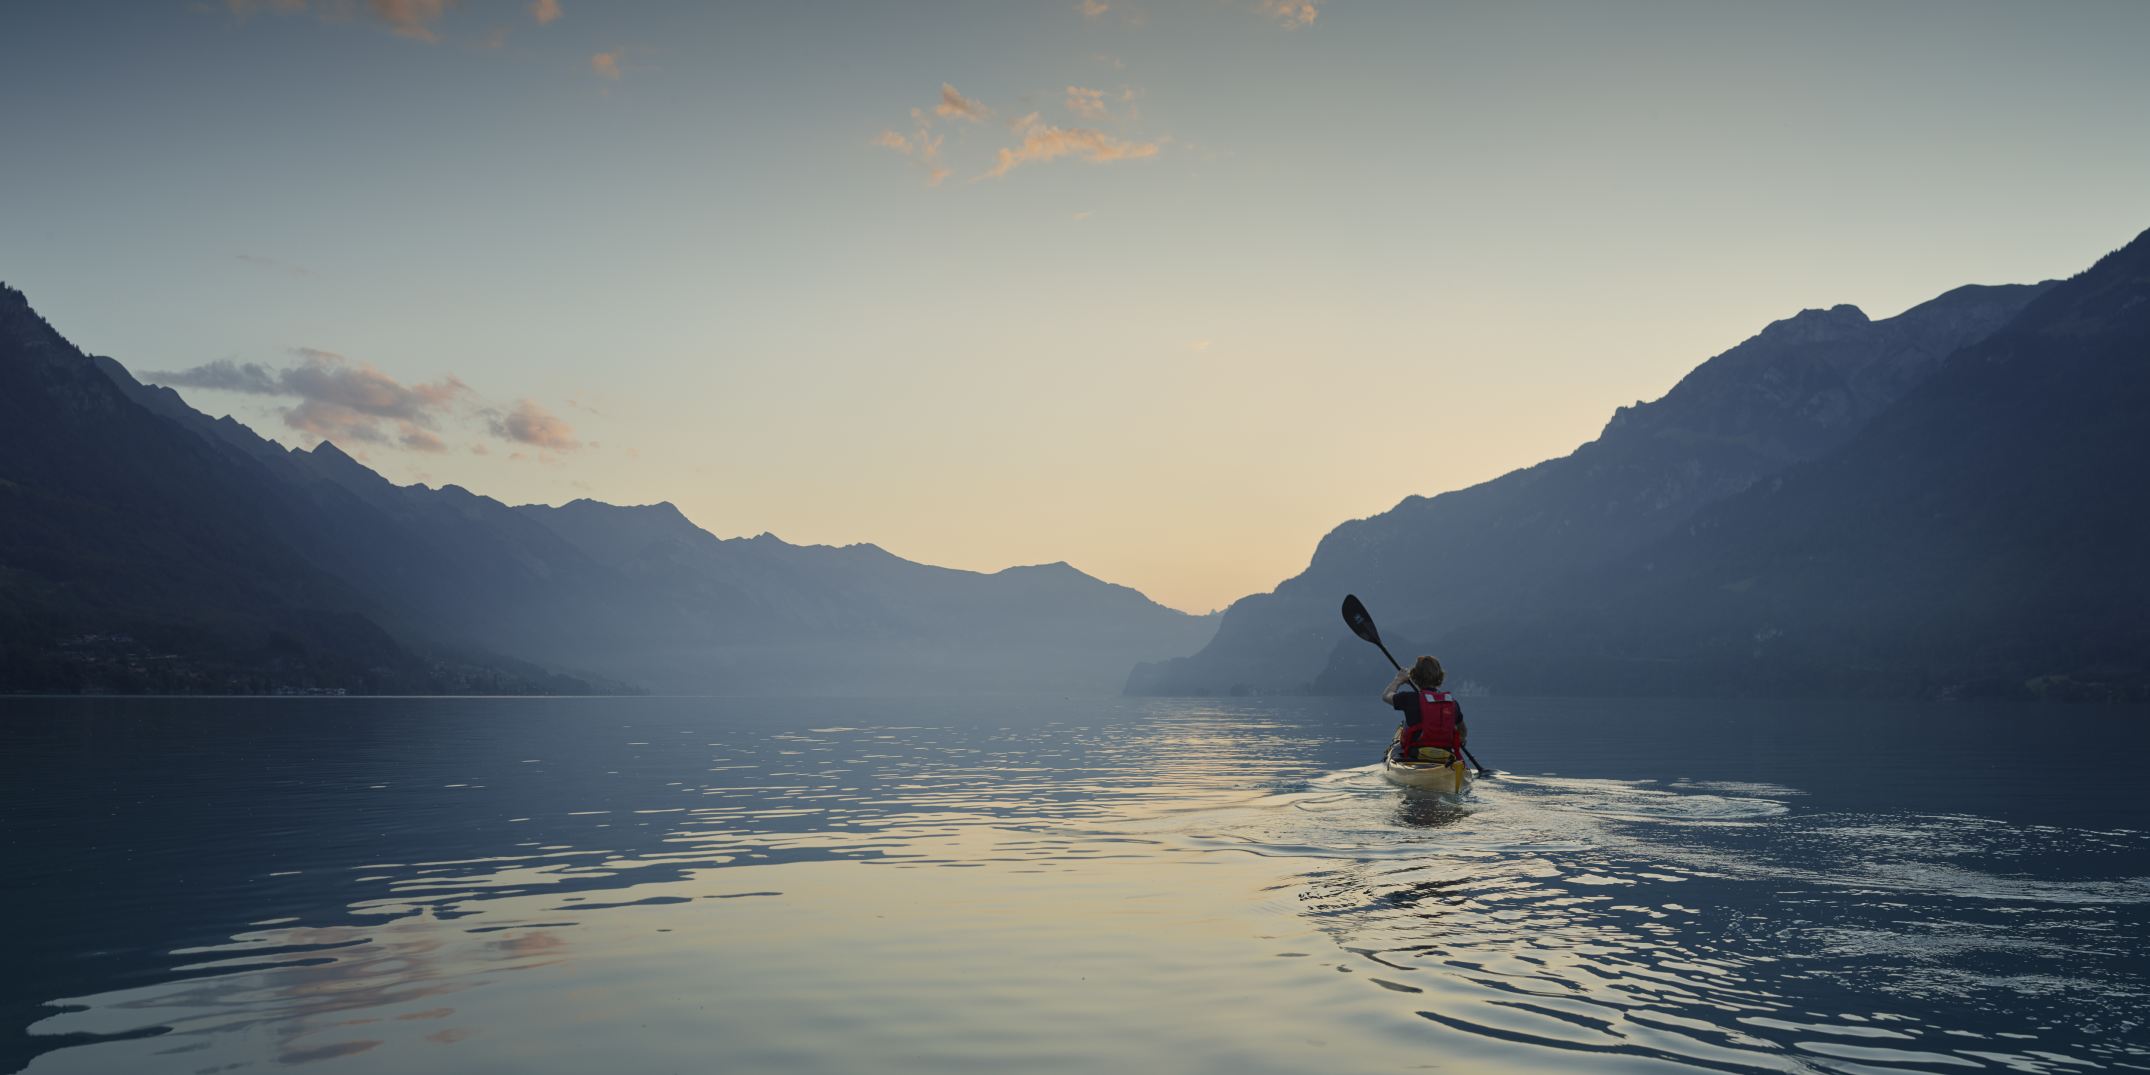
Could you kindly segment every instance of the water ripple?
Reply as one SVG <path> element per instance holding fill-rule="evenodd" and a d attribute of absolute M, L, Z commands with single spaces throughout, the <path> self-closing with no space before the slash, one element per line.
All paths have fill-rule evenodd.
<path fill-rule="evenodd" d="M 929 704 L 901 723 L 767 722 L 651 703 L 632 719 L 470 723 L 428 714 L 349 751 L 351 728 L 248 724 L 263 764 L 252 770 L 153 724 L 86 758 L 59 741 L 31 740 L 17 755 L 93 780 L 10 784 L 11 816 L 41 852 L 23 855 L 25 879 L 82 894 L 80 910 L 50 901 L 18 918 L 35 972 L 19 1063 L 41 1073 L 329 1064 L 355 1071 L 490 1066 L 542 1071 L 669 1070 L 711 1062 L 814 1070 L 1139 1067 L 1159 1056 L 1201 1057 L 1197 1070 L 1385 1070 L 1428 1061 L 1477 1070 L 1620 1066 L 1811 1072 L 2150 1068 L 2144 1013 L 2150 1010 L 2150 831 L 2131 825 L 2004 824 L 1982 813 L 1891 809 L 1790 779 L 1715 778 L 1698 762 L 1661 781 L 1528 772 L 1484 780 L 1459 801 L 1390 787 L 1374 766 L 1334 767 L 1364 740 L 1294 710 L 1164 702 L 1036 724 L 938 720 Z"/>

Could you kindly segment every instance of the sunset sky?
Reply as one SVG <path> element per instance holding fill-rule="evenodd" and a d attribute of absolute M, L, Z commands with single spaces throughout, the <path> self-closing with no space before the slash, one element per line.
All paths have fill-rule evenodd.
<path fill-rule="evenodd" d="M 671 501 L 711 532 L 833 544 L 869 541 L 916 560 L 978 570 L 1058 560 L 1196 612 L 1275 586 L 1336 523 L 1565 453 L 1596 434 L 1616 406 L 1658 396 L 1692 365 L 1800 308 L 1850 302 L 1883 317 L 1956 285 L 2066 276 L 2150 225 L 2150 4 L 1385 3 L 1357 0 L 911 4 L 136 0 L 12 5 L 0 17 L 0 274 L 76 343 L 294 446 L 330 437 L 395 480 L 460 484 L 507 501 Z"/>

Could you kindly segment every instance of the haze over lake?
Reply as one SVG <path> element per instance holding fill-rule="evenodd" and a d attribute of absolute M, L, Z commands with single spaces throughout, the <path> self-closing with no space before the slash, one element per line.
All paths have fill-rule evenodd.
<path fill-rule="evenodd" d="M 0 815 L 9 818 L 5 1067 L 33 1072 L 408 1071 L 956 1070 L 1375 1071 L 1431 1065 L 1486 1072 L 1573 1069 L 2092 1071 L 2150 1063 L 2150 804 L 2137 793 L 2150 724 L 2142 710 L 2016 706 L 1477 700 L 1485 759 L 1505 769 L 1460 804 L 1388 786 L 1367 764 L 1386 712 L 1369 702 L 1024 699 L 959 702 L 764 702 L 664 699 L 19 699 L 0 703 Z"/>
<path fill-rule="evenodd" d="M 2150 68 L 2145 0 L 1728 3 L 1718 0 L 1084 0 L 750 4 L 678 0 L 67 0 L 0 14 L 0 1075 L 913 1073 L 2150 1072 Z"/>

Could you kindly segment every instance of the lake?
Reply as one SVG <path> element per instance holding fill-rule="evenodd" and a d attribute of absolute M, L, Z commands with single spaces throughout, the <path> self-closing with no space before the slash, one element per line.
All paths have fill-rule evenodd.
<path fill-rule="evenodd" d="M 1503 771 L 1457 803 L 1386 785 L 1373 765 L 1393 719 L 1377 702 L 1341 699 L 1160 700 L 1036 697 L 987 700 L 449 699 L 0 699 L 0 811 L 7 852 L 0 1072 L 311 1072 L 1098 1071 L 2069 1071 L 2150 1069 L 2150 711 L 2081 707 L 1466 698 L 1477 755 Z"/>

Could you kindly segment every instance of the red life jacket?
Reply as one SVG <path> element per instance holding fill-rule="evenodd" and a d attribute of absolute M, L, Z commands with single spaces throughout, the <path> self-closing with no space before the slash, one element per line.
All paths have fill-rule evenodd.
<path fill-rule="evenodd" d="M 1416 721 L 1407 716 L 1401 731 L 1401 744 L 1405 757 L 1415 757 L 1414 751 L 1423 747 L 1439 748 L 1453 752 L 1463 744 L 1463 720 L 1459 704 L 1448 693 L 1440 691 L 1420 691 L 1419 695 Z"/>

